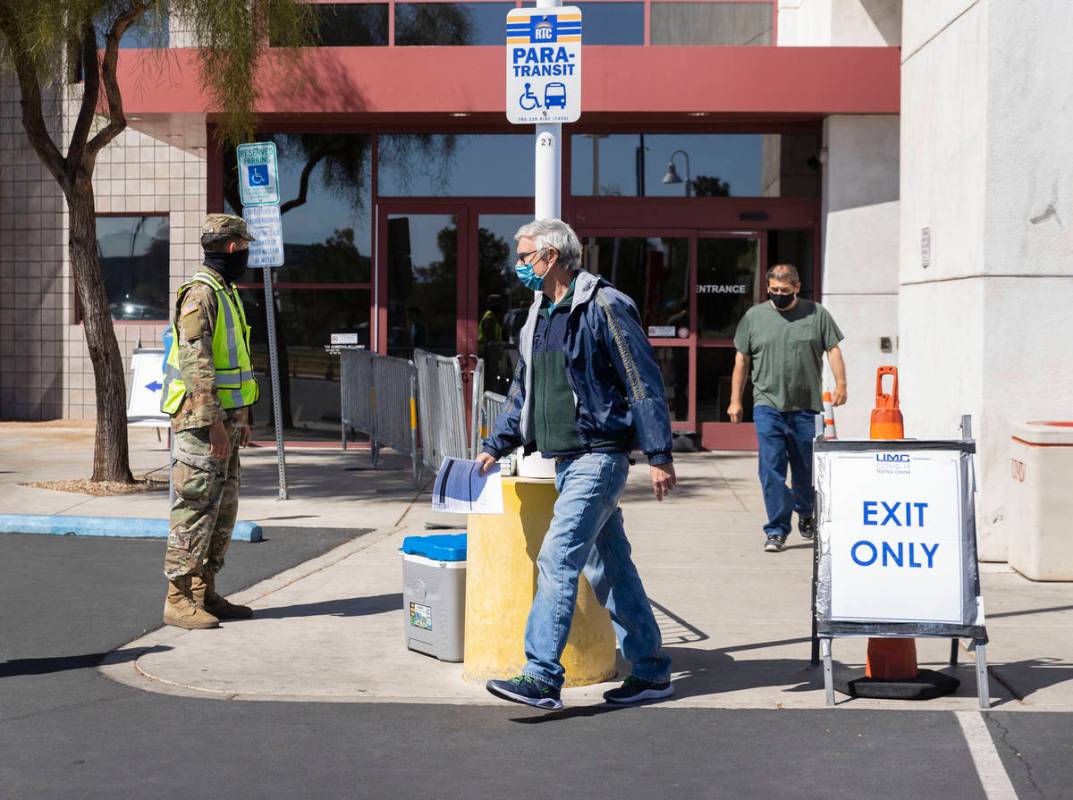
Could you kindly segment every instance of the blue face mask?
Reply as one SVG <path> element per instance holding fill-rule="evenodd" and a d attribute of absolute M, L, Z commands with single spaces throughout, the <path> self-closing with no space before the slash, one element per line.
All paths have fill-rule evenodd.
<path fill-rule="evenodd" d="M 515 272 L 520 282 L 527 288 L 534 291 L 541 291 L 544 284 L 544 277 L 536 275 L 533 265 L 520 261 L 515 264 Z"/>

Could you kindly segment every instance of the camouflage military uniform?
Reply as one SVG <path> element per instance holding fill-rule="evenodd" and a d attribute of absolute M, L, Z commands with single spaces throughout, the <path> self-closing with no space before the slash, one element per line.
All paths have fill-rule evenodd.
<path fill-rule="evenodd" d="M 237 514 L 240 479 L 239 448 L 248 425 L 248 408 L 222 409 L 215 390 L 215 370 L 212 346 L 218 303 L 215 291 L 205 284 L 193 282 L 177 300 L 175 311 L 179 367 L 187 393 L 179 410 L 173 415 L 174 455 L 172 475 L 176 498 L 171 510 L 164 571 L 169 580 L 189 575 L 215 575 L 223 566 Z M 229 458 L 215 459 L 210 452 L 210 426 L 218 421 L 224 422 L 231 444 Z M 204 265 L 201 270 L 226 286 L 223 276 Z"/>

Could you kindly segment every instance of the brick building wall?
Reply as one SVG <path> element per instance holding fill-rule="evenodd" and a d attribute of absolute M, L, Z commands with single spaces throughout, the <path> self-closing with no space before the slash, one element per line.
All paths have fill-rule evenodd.
<path fill-rule="evenodd" d="M 62 192 L 29 145 L 21 124 L 18 89 L 9 77 L 0 84 L 0 419 L 43 420 L 59 418 L 90 419 L 95 417 L 95 379 L 78 313 L 75 288 L 67 252 L 67 211 Z M 206 165 L 203 142 L 191 142 L 182 148 L 129 128 L 101 152 L 94 172 L 97 214 L 167 215 L 170 228 L 169 291 L 173 293 L 200 265 L 199 227 L 205 212 Z M 74 85 L 57 88 L 46 107 L 46 119 L 55 120 L 54 134 L 66 148 L 78 109 L 81 87 Z M 135 347 L 161 346 L 162 322 L 115 322 L 115 332 L 126 366 Z"/>

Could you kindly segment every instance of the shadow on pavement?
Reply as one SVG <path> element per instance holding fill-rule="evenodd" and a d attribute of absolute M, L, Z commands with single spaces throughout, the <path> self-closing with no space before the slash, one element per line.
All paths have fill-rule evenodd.
<path fill-rule="evenodd" d="M 171 647 L 158 645 L 150 648 L 138 648 L 108 652 L 88 653 L 79 655 L 39 658 L 16 659 L 0 663 L 0 678 L 19 676 L 43 675 L 73 670 L 97 668 L 107 658 L 109 665 L 134 661 L 148 654 L 169 651 Z"/>
<path fill-rule="evenodd" d="M 1041 608 L 1028 609 L 991 614 L 986 615 L 988 620 L 1013 617 L 1066 611 L 1073 610 L 1073 605 L 1065 605 L 1063 606 L 1057 606 Z"/>
<path fill-rule="evenodd" d="M 1067 681 L 1073 680 L 1073 663 L 1065 662 L 1057 658 L 1039 658 L 991 665 L 990 670 L 1012 694 L 1017 700 L 1021 701 L 1037 692 Z"/>
<path fill-rule="evenodd" d="M 529 725 L 556 722 L 579 718 L 589 718 L 617 711 L 625 710 L 631 707 L 627 705 L 618 705 L 605 704 L 570 707 L 559 711 L 549 712 L 542 712 L 538 709 L 533 709 L 531 715 L 511 718 L 510 722 Z"/>
<path fill-rule="evenodd" d="M 294 496 L 306 499 L 347 499 L 359 501 L 385 497 L 412 497 L 420 491 L 412 485 L 409 462 L 394 454 L 384 454 L 380 468 L 357 473 L 347 470 L 363 460 L 367 465 L 369 456 L 348 452 L 318 453 L 315 460 L 302 461 L 300 456 L 293 456 L 293 467 L 288 472 L 288 488 Z M 278 495 L 278 477 L 277 466 L 274 460 L 261 459 L 257 460 L 250 459 L 243 463 L 242 500 L 274 498 Z"/>
<path fill-rule="evenodd" d="M 680 647 L 670 647 L 665 650 L 673 658 L 673 669 L 678 675 L 674 682 L 676 698 L 717 695 L 771 686 L 788 686 L 784 691 L 795 692 L 822 688 L 822 670 L 809 666 L 807 657 L 800 659 L 753 659 L 737 661 L 727 651 Z M 751 644 L 740 649 L 754 649 L 782 644 L 781 642 Z M 807 643 L 809 639 L 801 639 L 801 643 Z"/>
<path fill-rule="evenodd" d="M 403 595 L 399 593 L 362 597 L 353 597 L 319 602 L 276 607 L 256 610 L 255 615 L 257 619 L 276 619 L 319 616 L 359 617 L 397 611 L 401 611 L 403 607 Z"/>

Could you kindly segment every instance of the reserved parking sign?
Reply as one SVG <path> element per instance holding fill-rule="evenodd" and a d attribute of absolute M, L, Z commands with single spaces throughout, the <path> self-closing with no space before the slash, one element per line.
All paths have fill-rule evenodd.
<path fill-rule="evenodd" d="M 277 150 L 274 142 L 258 142 L 238 145 L 236 149 L 239 184 L 241 202 L 244 207 L 276 204 L 280 201 L 278 174 Z"/>

